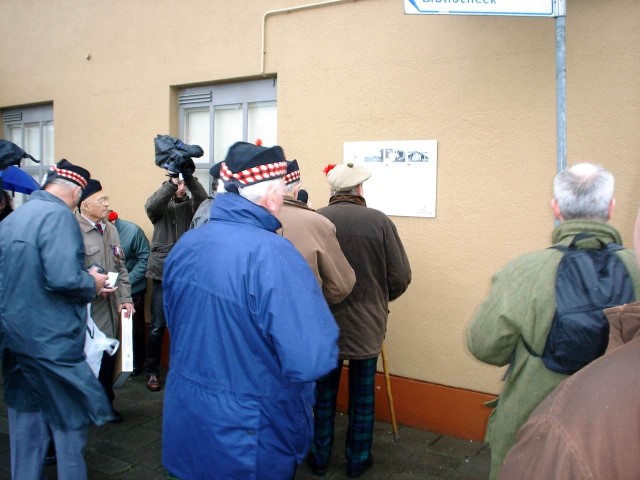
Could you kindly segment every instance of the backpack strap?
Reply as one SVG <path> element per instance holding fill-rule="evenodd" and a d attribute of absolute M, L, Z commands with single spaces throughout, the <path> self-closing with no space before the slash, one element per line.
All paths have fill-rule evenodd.
<path fill-rule="evenodd" d="M 522 341 L 525 347 L 531 356 L 537 357 L 539 358 L 543 356 L 541 355 L 536 353 L 533 349 L 524 339 L 524 337 L 522 337 Z"/>

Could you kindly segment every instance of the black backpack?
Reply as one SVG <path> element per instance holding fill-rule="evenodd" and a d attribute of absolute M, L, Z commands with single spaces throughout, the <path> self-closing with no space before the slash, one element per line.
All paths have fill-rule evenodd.
<path fill-rule="evenodd" d="M 609 324 L 603 312 L 604 309 L 636 301 L 633 282 L 624 264 L 614 252 L 624 247 L 616 243 L 602 244 L 600 249 L 581 249 L 576 246 L 576 242 L 594 235 L 581 233 L 574 237 L 569 247 L 557 245 L 550 247 L 563 251 L 564 255 L 558 267 L 555 290 L 556 302 L 556 310 L 542 355 L 537 354 L 526 342 L 524 343 L 530 354 L 541 358 L 548 369 L 561 374 L 572 374 L 597 358 L 603 355 L 608 345 Z"/>

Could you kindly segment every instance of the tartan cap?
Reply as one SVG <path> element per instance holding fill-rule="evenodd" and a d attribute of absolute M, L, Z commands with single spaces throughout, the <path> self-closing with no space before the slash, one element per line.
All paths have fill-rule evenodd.
<path fill-rule="evenodd" d="M 287 170 L 287 165 L 282 148 L 276 145 L 268 148 L 245 142 L 237 142 L 231 146 L 221 167 L 220 176 L 225 182 L 225 187 L 229 184 L 239 188 L 244 187 L 264 181 L 284 177 Z"/>
<path fill-rule="evenodd" d="M 299 166 L 297 161 L 295 159 L 291 161 L 287 161 L 287 170 L 286 174 L 284 178 L 286 184 L 289 185 L 293 183 L 297 182 L 301 180 L 301 176 Z"/>
<path fill-rule="evenodd" d="M 72 182 L 80 186 L 84 190 L 87 186 L 89 180 L 91 176 L 89 171 L 79 166 L 73 164 L 65 159 L 61 159 L 56 165 L 51 167 L 46 178 L 45 184 L 57 178 L 61 178 Z"/>

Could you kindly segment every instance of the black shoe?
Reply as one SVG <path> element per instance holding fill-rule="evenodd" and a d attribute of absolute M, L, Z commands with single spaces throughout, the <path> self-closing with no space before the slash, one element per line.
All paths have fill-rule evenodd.
<path fill-rule="evenodd" d="M 121 413 L 114 409 L 113 412 L 113 419 L 109 420 L 109 423 L 115 423 L 113 424 L 122 423 L 123 419 Z"/>
<path fill-rule="evenodd" d="M 139 368 L 134 368 L 132 372 L 130 373 L 130 377 L 135 377 L 140 375 L 141 373 L 141 369 Z"/>
<path fill-rule="evenodd" d="M 147 376 L 147 389 L 153 392 L 156 392 L 161 390 L 161 386 L 160 381 L 158 377 L 158 375 L 152 374 L 148 375 Z"/>
<path fill-rule="evenodd" d="M 322 466 L 318 466 L 316 463 L 315 458 L 311 452 L 307 458 L 307 462 L 311 469 L 312 474 L 316 476 L 325 476 L 327 472 L 327 465 Z"/>
<path fill-rule="evenodd" d="M 348 465 L 347 470 L 347 476 L 351 478 L 355 478 L 359 477 L 373 466 L 373 458 L 371 454 L 370 454 L 368 459 L 364 462 L 357 465 Z"/>

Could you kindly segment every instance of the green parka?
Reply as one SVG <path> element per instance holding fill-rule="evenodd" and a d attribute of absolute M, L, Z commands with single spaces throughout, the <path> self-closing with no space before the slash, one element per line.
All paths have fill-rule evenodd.
<path fill-rule="evenodd" d="M 555 283 L 557 268 L 564 254 L 556 249 L 546 249 L 522 256 L 512 261 L 494 276 L 489 296 L 479 308 L 467 331 L 467 345 L 472 354 L 483 362 L 499 366 L 511 363 L 500 398 L 488 406 L 496 406 L 490 417 L 485 439 L 491 446 L 491 479 L 497 478 L 500 466 L 510 448 L 515 444 L 518 431 L 535 408 L 566 376 L 547 369 L 541 359 L 530 355 L 523 342 L 523 338 L 537 353 L 543 351 L 555 312 Z M 611 226 L 602 222 L 583 220 L 567 220 L 553 230 L 552 244 L 569 245 L 575 235 L 581 232 L 591 233 L 596 237 L 578 242 L 579 248 L 599 248 L 598 240 L 606 243 L 615 242 L 622 245 L 620 234 Z M 640 298 L 640 276 L 633 251 L 625 249 L 616 252 L 627 268 L 634 283 L 636 298 Z"/>

